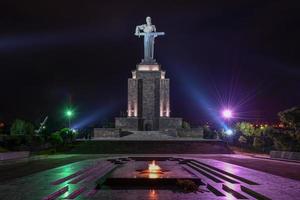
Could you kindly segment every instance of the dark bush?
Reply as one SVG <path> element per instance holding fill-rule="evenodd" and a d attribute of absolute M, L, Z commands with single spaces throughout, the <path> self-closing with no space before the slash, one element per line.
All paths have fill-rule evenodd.
<path fill-rule="evenodd" d="M 51 134 L 49 140 L 52 145 L 56 147 L 62 144 L 63 144 L 63 140 L 59 132 L 55 132 Z"/>

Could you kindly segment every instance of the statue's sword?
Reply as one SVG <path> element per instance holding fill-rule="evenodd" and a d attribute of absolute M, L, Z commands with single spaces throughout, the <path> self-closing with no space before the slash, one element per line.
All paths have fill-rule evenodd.
<path fill-rule="evenodd" d="M 147 33 L 143 32 L 141 33 L 135 33 L 136 36 L 143 36 L 147 35 L 150 36 L 154 35 L 156 38 L 156 36 L 165 35 L 165 32 L 153 32 Z"/>

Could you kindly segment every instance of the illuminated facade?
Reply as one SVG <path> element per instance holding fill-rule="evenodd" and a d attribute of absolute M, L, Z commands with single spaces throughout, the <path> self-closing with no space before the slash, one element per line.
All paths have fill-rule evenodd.
<path fill-rule="evenodd" d="M 128 79 L 128 99 L 127 118 L 116 118 L 116 128 L 119 128 L 127 130 L 142 130 L 146 131 L 155 130 L 160 130 L 173 129 L 180 128 L 182 124 L 181 118 L 170 118 L 170 90 L 169 86 L 170 82 L 169 78 L 165 78 L 165 71 L 162 71 L 160 65 L 156 64 L 146 65 L 138 64 L 136 70 L 132 71 L 132 77 Z"/>
<path fill-rule="evenodd" d="M 170 117 L 169 90 L 169 79 L 165 79 L 165 72 L 160 70 L 160 65 L 138 65 L 136 70 L 132 72 L 132 78 L 128 80 L 128 110 L 127 108 L 128 117 L 142 117 L 146 118 L 165 117 Z M 155 113 L 159 111 L 159 114 Z"/>

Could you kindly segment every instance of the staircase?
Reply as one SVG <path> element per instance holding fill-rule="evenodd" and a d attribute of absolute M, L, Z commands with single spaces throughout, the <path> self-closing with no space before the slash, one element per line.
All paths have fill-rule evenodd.
<path fill-rule="evenodd" d="M 163 132 L 157 131 L 132 131 L 133 134 L 132 134 L 122 137 L 122 139 L 129 140 L 162 140 L 171 139 L 175 139 L 175 137 L 168 135 Z"/>

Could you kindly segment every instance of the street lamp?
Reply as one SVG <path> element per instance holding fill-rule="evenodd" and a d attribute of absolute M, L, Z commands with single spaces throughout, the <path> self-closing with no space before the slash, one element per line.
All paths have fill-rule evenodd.
<path fill-rule="evenodd" d="M 228 109 L 224 109 L 222 112 L 222 116 L 226 119 L 228 120 L 229 119 L 233 117 L 233 113 L 232 110 Z"/>
<path fill-rule="evenodd" d="M 227 108 L 223 110 L 222 113 L 222 117 L 225 119 L 226 123 L 225 133 L 228 137 L 229 136 L 233 134 L 233 130 L 231 129 L 230 128 L 229 121 L 232 117 L 233 119 L 233 111 L 231 109 Z"/>
<path fill-rule="evenodd" d="M 233 111 L 230 109 L 227 108 L 223 110 L 222 113 L 222 117 L 226 120 L 227 124 L 228 127 L 229 125 L 229 121 L 232 117 L 233 119 Z"/>
<path fill-rule="evenodd" d="M 228 136 L 233 134 L 233 130 L 231 129 L 227 129 L 225 132 Z"/>
<path fill-rule="evenodd" d="M 68 108 L 65 112 L 65 116 L 67 117 L 68 121 L 68 126 L 70 129 L 71 125 L 71 118 L 72 118 L 74 114 L 73 110 L 69 109 Z"/>

